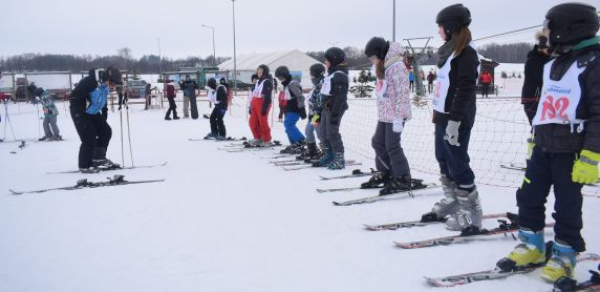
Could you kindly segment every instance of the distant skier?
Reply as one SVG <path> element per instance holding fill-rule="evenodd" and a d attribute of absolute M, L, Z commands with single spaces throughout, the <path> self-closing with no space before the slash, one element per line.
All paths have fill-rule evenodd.
<path fill-rule="evenodd" d="M 214 107 L 211 115 L 210 116 L 210 124 L 211 132 L 203 139 L 207 139 L 226 140 L 227 138 L 226 133 L 226 129 L 223 120 L 227 110 L 228 106 L 228 91 L 226 86 L 221 83 L 217 86 L 216 78 L 211 78 L 207 81 L 207 85 L 206 87 L 208 99 L 214 104 Z"/>
<path fill-rule="evenodd" d="M 318 129 L 320 121 L 320 117 L 322 102 L 321 90 L 324 78 L 324 74 L 326 69 L 323 64 L 317 63 L 312 65 L 309 69 L 313 86 L 311 91 L 307 100 L 308 114 L 308 121 L 305 130 L 305 136 L 306 148 L 302 150 L 302 154 L 296 159 L 305 160 L 315 160 L 320 158 L 319 151 L 316 142 L 316 137 L 321 141 L 323 140 Z"/>
<path fill-rule="evenodd" d="M 79 168 L 81 172 L 97 172 L 99 168 L 112 168 L 120 166 L 106 158 L 107 149 L 112 135 L 112 131 L 101 111 L 106 105 L 107 100 L 110 88 L 123 84 L 121 73 L 118 67 L 111 67 L 104 69 L 93 69 L 89 71 L 89 75 L 82 79 L 72 92 L 69 99 L 70 103 L 70 112 L 76 129 L 82 143 L 79 152 Z"/>
<path fill-rule="evenodd" d="M 445 8 L 438 13 L 436 20 L 439 27 L 439 34 L 445 43 L 438 49 L 438 72 L 434 94 L 432 95 L 433 119 L 435 126 L 435 155 L 440 167 L 440 178 L 445 198 L 434 205 L 432 212 L 424 215 L 423 220 L 446 221 L 446 227 L 451 230 L 461 230 L 470 227 L 476 229 L 481 228 L 482 212 L 478 191 L 474 182 L 475 176 L 469 164 L 468 148 L 472 129 L 475 120 L 476 108 L 475 88 L 478 76 L 479 59 L 476 51 L 473 46 L 469 26 L 471 22 L 470 10 L 461 4 L 455 4 Z"/>
<path fill-rule="evenodd" d="M 303 120 L 307 118 L 307 114 L 305 104 L 305 98 L 302 92 L 302 87 L 297 81 L 293 80 L 288 67 L 284 66 L 279 66 L 275 72 L 275 76 L 281 83 L 283 87 L 284 98 L 286 102 L 284 126 L 290 145 L 280 152 L 284 154 L 299 154 L 305 143 L 305 138 L 301 131 L 297 128 L 297 122 L 301 119 Z"/>
<path fill-rule="evenodd" d="M 60 131 L 57 125 L 57 117 L 59 113 L 58 110 L 47 91 L 40 87 L 35 90 L 35 96 L 39 98 L 41 102 L 43 109 L 44 114 L 43 127 L 45 135 L 38 141 L 61 141 Z"/>
<path fill-rule="evenodd" d="M 374 37 L 366 44 L 365 53 L 374 66 L 377 79 L 376 84 L 376 90 L 378 113 L 378 121 L 372 141 L 372 146 L 375 151 L 375 163 L 378 172 L 372 176 L 368 182 L 362 184 L 361 187 L 366 188 L 384 187 L 379 194 L 384 195 L 410 190 L 412 186 L 409 164 L 401 145 L 401 134 L 407 121 L 412 118 L 409 83 L 408 78 L 409 73 L 404 62 L 404 53 L 399 43 L 391 42 L 379 37 Z"/>
<path fill-rule="evenodd" d="M 596 35 L 600 27 L 596 7 L 581 3 L 565 3 L 554 6 L 547 12 L 544 24 L 544 31 L 549 41 L 550 51 L 554 57 L 544 67 L 540 101 L 532 122 L 535 143 L 522 185 L 517 192 L 516 196 L 519 209 L 519 239 L 522 243 L 516 246 L 507 258 L 500 260 L 497 265 L 499 269 L 511 269 L 531 265 L 544 265 L 540 275 L 545 279 L 554 282 L 562 276 L 572 277 L 576 262 L 576 255 L 586 250 L 585 242 L 581 234 L 583 196 L 581 190 L 584 184 L 592 184 L 598 181 L 598 164 L 600 160 L 600 38 Z M 551 216 L 555 219 L 554 240 L 551 259 L 546 262 L 546 248 L 544 236 L 545 216 L 545 205 L 552 185 L 555 193 L 554 212 Z"/>
<path fill-rule="evenodd" d="M 272 139 L 270 127 L 268 121 L 269 112 L 272 104 L 273 83 L 270 75 L 269 74 L 269 67 L 263 64 L 258 67 L 256 74 L 259 79 L 254 87 L 252 94 L 252 97 L 249 124 L 254 138 L 250 143 L 251 146 L 266 146 L 270 144 Z"/>
<path fill-rule="evenodd" d="M 176 120 L 180 119 L 177 113 L 177 107 L 174 99 L 176 98 L 176 91 L 175 87 L 172 83 L 172 80 L 167 80 L 166 83 L 166 95 L 169 103 L 169 107 L 165 116 L 165 120 L 171 120 L 171 111 L 173 114 L 173 119 Z"/>
<path fill-rule="evenodd" d="M 320 117 L 321 121 L 319 125 L 319 130 L 323 139 L 323 150 L 324 154 L 319 161 L 312 164 L 316 167 L 326 167 L 333 170 L 345 168 L 344 147 L 340 130 L 340 126 L 343 115 L 348 108 L 347 97 L 349 85 L 348 69 L 345 52 L 341 49 L 336 47 L 331 47 L 325 53 L 325 64 L 328 74 L 324 79 L 321 90 L 323 107 Z"/>

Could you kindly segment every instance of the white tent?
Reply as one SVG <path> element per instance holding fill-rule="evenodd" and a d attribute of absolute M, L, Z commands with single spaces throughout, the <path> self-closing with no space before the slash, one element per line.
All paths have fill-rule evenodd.
<path fill-rule="evenodd" d="M 296 49 L 296 50 L 274 52 L 270 53 L 255 53 L 238 56 L 236 61 L 237 65 L 238 80 L 249 83 L 251 80 L 251 75 L 255 73 L 258 66 L 264 64 L 269 67 L 272 75 L 273 75 L 276 68 L 280 66 L 287 66 L 293 75 L 301 74 L 301 83 L 303 87 L 310 87 L 311 85 L 309 69 L 312 64 L 319 63 L 319 61 Z M 231 59 L 218 66 L 220 71 L 228 71 L 233 72 L 234 66 L 233 59 Z"/>

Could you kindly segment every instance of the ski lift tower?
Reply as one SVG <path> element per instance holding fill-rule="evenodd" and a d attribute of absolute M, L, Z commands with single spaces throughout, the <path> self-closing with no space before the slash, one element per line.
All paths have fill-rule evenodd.
<path fill-rule="evenodd" d="M 419 61 L 424 57 L 431 55 L 432 51 L 431 47 L 427 46 L 432 37 L 420 37 L 418 38 L 412 38 L 402 39 L 408 43 L 408 45 L 406 48 L 408 52 L 407 56 L 412 68 L 413 74 L 415 79 L 416 89 L 416 96 L 425 96 L 425 91 L 422 80 L 420 74 Z M 416 41 L 418 40 L 425 40 L 425 45 L 422 47 L 414 47 L 410 41 Z"/>

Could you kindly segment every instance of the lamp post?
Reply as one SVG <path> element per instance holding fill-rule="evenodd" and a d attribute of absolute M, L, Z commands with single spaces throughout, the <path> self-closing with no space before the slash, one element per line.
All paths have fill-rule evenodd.
<path fill-rule="evenodd" d="M 393 42 L 397 41 L 396 40 L 396 0 L 393 0 Z"/>
<path fill-rule="evenodd" d="M 217 64 L 216 57 L 215 40 L 214 34 L 215 32 L 215 28 L 204 24 L 201 26 L 212 30 L 213 49 L 213 65 L 216 66 Z"/>
<path fill-rule="evenodd" d="M 233 89 L 234 87 L 234 92 L 236 92 L 237 84 L 237 72 L 236 53 L 236 43 L 235 24 L 235 0 L 232 0 L 232 4 L 233 4 L 232 8 L 233 16 L 233 44 L 234 52 L 233 56 L 234 60 L 234 74 L 233 72 L 234 78 L 234 82 Z"/>

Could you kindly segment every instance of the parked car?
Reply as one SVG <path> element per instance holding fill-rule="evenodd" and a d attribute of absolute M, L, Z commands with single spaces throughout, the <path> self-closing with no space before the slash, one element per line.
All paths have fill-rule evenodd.
<path fill-rule="evenodd" d="M 144 97 L 145 90 L 147 82 L 143 80 L 129 80 L 128 82 L 127 80 L 128 93 L 128 97 L 131 98 L 135 98 Z"/>

